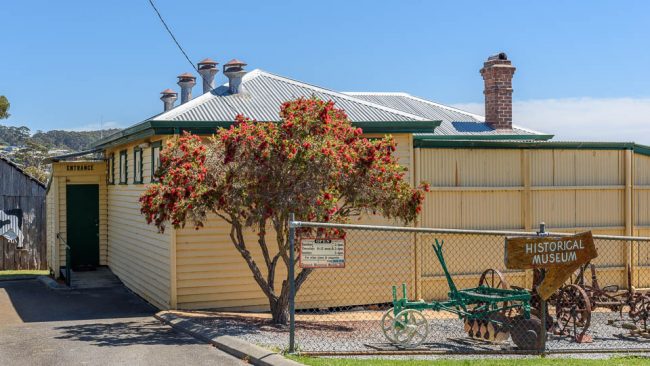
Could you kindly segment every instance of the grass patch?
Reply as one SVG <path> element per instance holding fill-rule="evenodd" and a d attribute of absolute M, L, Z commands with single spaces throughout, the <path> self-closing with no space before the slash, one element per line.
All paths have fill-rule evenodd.
<path fill-rule="evenodd" d="M 463 365 L 496 366 L 535 366 L 539 365 L 546 366 L 550 365 L 567 366 L 580 365 L 595 366 L 606 365 L 610 366 L 637 365 L 650 365 L 650 359 L 643 357 L 616 357 L 607 359 L 587 360 L 589 359 L 547 358 L 540 357 L 523 359 L 478 359 L 456 360 L 443 359 L 437 360 L 410 360 L 366 359 L 321 358 L 292 356 L 288 355 L 287 357 L 309 366 L 416 366 L 428 366 L 432 365 L 439 366 L 459 366 Z"/>
<path fill-rule="evenodd" d="M 17 278 L 25 276 L 49 275 L 49 271 L 47 270 L 7 270 L 5 271 L 0 271 L 0 280 L 6 279 Z"/>

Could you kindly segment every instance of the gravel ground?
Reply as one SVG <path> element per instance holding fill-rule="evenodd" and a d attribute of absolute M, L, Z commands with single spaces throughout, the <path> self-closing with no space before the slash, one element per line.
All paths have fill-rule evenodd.
<path fill-rule="evenodd" d="M 318 322 L 296 321 L 296 343 L 299 351 L 336 351 L 340 352 L 359 351 L 394 351 L 399 350 L 386 341 L 377 320 L 364 320 L 351 321 L 334 321 Z M 650 339 L 625 337 L 628 331 L 619 327 L 607 324 L 608 319 L 619 319 L 618 314 L 606 312 L 600 313 L 594 312 L 589 333 L 593 338 L 593 343 L 577 343 L 566 337 L 560 337 L 549 334 L 547 345 L 549 351 L 560 351 L 566 357 L 573 355 L 582 356 L 573 350 L 587 351 L 610 350 L 650 351 Z M 288 342 L 288 328 L 272 326 L 268 320 L 249 316 L 221 315 L 217 313 L 206 316 L 204 312 L 201 317 L 189 317 L 194 321 L 203 325 L 219 328 L 225 334 L 238 337 L 255 344 L 272 349 L 286 349 Z M 493 344 L 470 340 L 464 331 L 462 322 L 457 319 L 441 318 L 443 319 L 430 319 L 430 331 L 426 342 L 416 350 L 421 351 L 460 353 L 489 353 L 501 350 L 510 351 L 516 349 L 511 340 L 500 344 Z M 593 358 L 599 354 L 588 355 Z M 350 313 L 341 313 L 342 317 Z M 606 354 L 602 357 L 610 357 Z"/>

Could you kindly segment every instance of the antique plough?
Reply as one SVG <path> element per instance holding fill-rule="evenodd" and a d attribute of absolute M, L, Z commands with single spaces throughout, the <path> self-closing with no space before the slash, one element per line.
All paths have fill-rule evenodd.
<path fill-rule="evenodd" d="M 576 276 L 566 285 L 561 288 L 552 300 L 556 310 L 556 333 L 575 337 L 579 342 L 583 340 L 590 323 L 592 311 L 599 308 L 607 309 L 613 312 L 617 312 L 623 318 L 623 311 L 627 309 L 627 314 L 630 320 L 641 327 L 642 331 L 648 332 L 648 323 L 650 315 L 650 295 L 643 292 L 638 292 L 630 286 L 626 289 L 620 289 L 618 285 L 612 285 L 601 287 L 598 281 L 595 264 L 585 263 L 579 270 Z M 585 281 L 585 273 L 588 267 L 591 273 L 591 285 Z M 628 284 L 631 284 L 631 271 L 628 267 Z"/>
<path fill-rule="evenodd" d="M 427 302 L 423 300 L 415 301 L 407 300 L 406 284 L 402 284 L 402 298 L 397 298 L 397 287 L 392 287 L 393 307 L 384 314 L 381 320 L 382 331 L 389 342 L 405 347 L 416 347 L 424 342 L 429 332 L 429 324 L 422 310 L 445 311 L 455 314 L 464 321 L 466 331 L 471 337 L 494 341 L 505 341 L 509 336 L 520 349 L 529 350 L 539 349 L 541 342 L 541 321 L 531 313 L 531 295 L 527 290 L 503 288 L 499 286 L 491 286 L 482 278 L 481 284 L 475 288 L 458 290 L 447 268 L 442 251 L 443 242 L 436 240 L 433 248 L 444 272 L 449 287 L 448 300 Z"/>

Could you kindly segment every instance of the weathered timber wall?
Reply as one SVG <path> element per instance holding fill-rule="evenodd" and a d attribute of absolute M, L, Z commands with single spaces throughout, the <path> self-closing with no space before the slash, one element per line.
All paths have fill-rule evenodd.
<path fill-rule="evenodd" d="M 0 270 L 30 270 L 47 269 L 45 186 L 34 179 L 26 175 L 17 167 L 4 159 L 0 159 L 0 210 L 19 217 L 19 227 L 23 235 L 23 247 L 19 248 L 19 242 L 10 242 L 4 237 L 0 235 Z"/>

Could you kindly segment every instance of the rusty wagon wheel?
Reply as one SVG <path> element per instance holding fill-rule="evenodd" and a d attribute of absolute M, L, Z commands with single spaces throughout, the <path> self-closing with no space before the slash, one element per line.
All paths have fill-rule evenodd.
<path fill-rule="evenodd" d="M 510 287 L 503 274 L 498 270 L 493 268 L 489 268 L 482 273 L 479 282 L 479 286 L 486 286 L 492 288 L 509 289 Z"/>
<path fill-rule="evenodd" d="M 504 275 L 498 270 L 493 268 L 487 269 L 481 274 L 478 285 L 487 287 L 492 288 L 506 289 L 510 289 L 510 286 L 507 281 Z M 499 314 L 509 317 L 512 315 L 512 309 L 506 309 L 499 311 Z M 498 304 L 505 308 L 510 304 L 507 302 L 502 302 Z"/>
<path fill-rule="evenodd" d="M 641 324 L 644 331 L 647 331 L 648 319 L 650 316 L 650 296 L 646 294 L 642 294 L 644 295 L 637 296 L 631 304 L 629 314 L 630 318 L 637 324 Z"/>
<path fill-rule="evenodd" d="M 586 333 L 590 325 L 592 308 L 590 299 L 586 292 L 579 286 L 574 284 L 562 286 L 558 294 L 556 302 L 556 314 L 557 332 L 561 335 L 565 335 L 573 337 L 577 342 L 581 343 L 590 341 L 590 337 Z"/>

